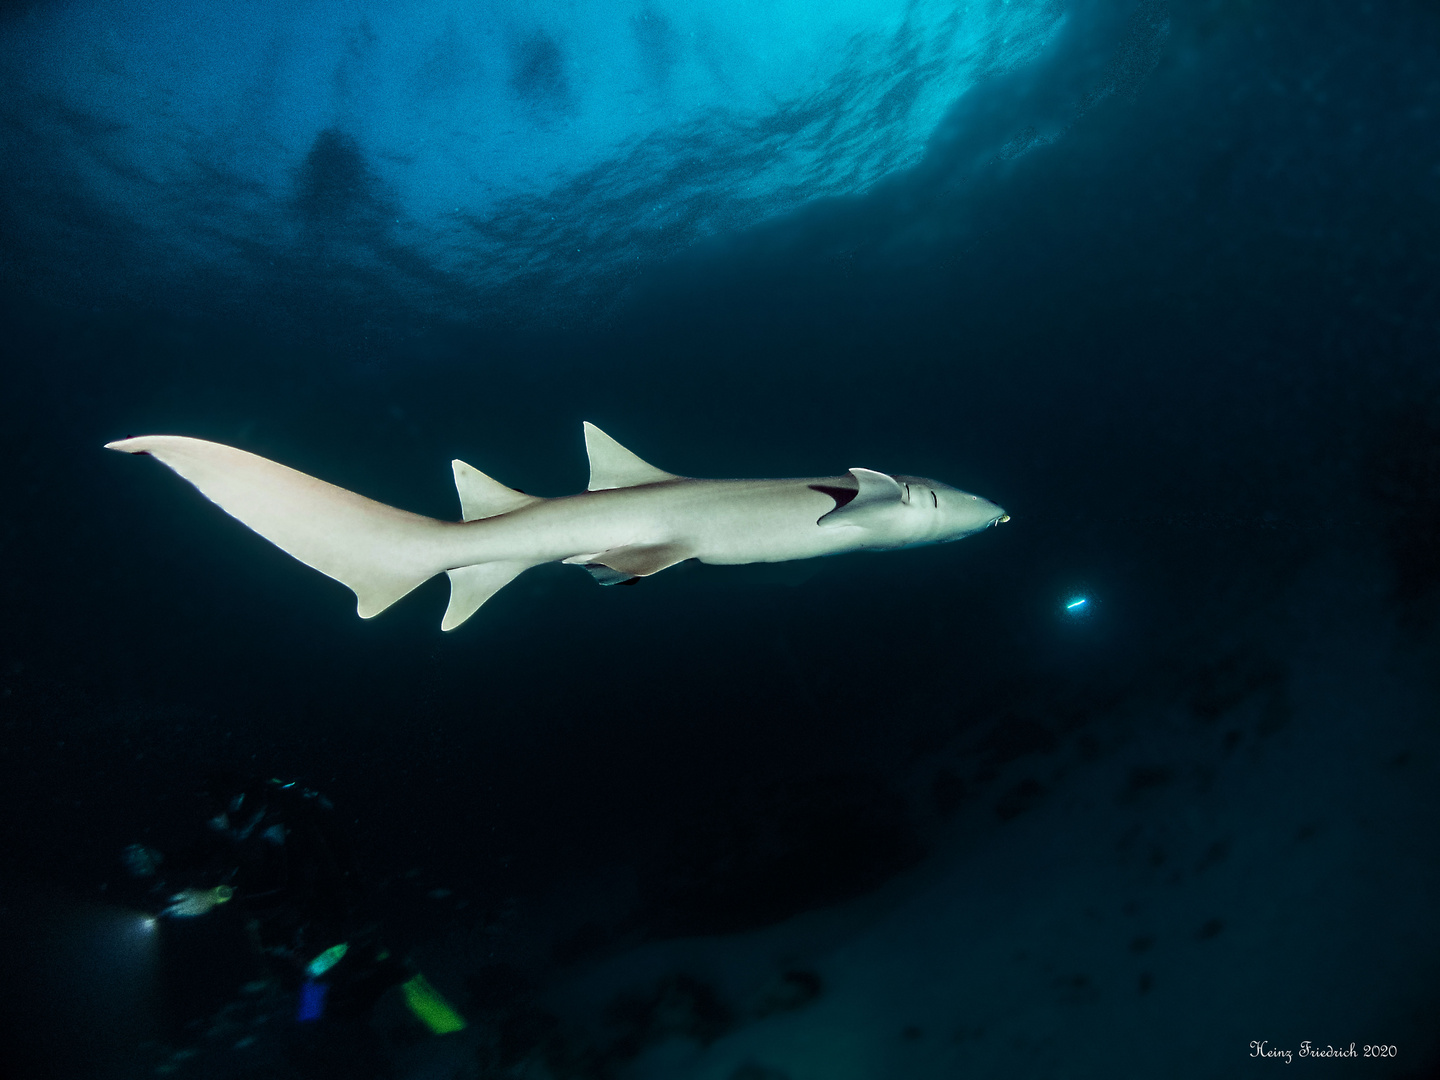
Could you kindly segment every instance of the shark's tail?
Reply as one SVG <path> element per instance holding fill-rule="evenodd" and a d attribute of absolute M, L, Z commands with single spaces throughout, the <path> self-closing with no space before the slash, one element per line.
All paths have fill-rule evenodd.
<path fill-rule="evenodd" d="M 107 448 L 155 457 L 190 482 L 225 511 L 297 559 L 349 587 L 356 593 L 358 615 L 372 618 L 432 576 L 448 570 L 452 583 L 451 601 L 442 626 L 452 630 L 526 566 L 500 562 L 456 566 L 454 538 L 458 526 L 387 506 L 251 453 L 217 443 L 180 436 L 158 435 L 123 439 L 107 444 Z M 478 473 L 478 477 L 503 490 L 502 486 Z"/>

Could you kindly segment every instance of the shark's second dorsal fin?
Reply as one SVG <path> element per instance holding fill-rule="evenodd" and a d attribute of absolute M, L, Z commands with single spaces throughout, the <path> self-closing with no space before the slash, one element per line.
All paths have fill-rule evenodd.
<path fill-rule="evenodd" d="M 590 481 L 587 490 L 594 491 L 638 486 L 680 479 L 675 475 L 658 469 L 648 464 L 591 423 L 585 421 L 584 430 L 590 465 Z"/>
<path fill-rule="evenodd" d="M 543 500 L 508 487 L 504 485 L 459 459 L 455 459 L 451 463 L 461 504 L 463 521 L 471 521 L 496 516 Z"/>

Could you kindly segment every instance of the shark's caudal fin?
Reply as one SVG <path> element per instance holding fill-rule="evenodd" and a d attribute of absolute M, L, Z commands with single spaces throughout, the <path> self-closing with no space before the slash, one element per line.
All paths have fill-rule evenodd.
<path fill-rule="evenodd" d="M 256 455 L 224 445 L 192 438 L 160 435 L 124 439 L 107 444 L 107 448 L 155 457 L 193 484 L 222 509 L 300 561 L 345 584 L 356 593 L 359 616 L 370 619 L 434 575 L 446 570 L 444 536 L 456 526 L 387 506 Z M 445 628 L 458 625 L 523 566 L 500 578 L 497 564 L 488 564 L 483 588 L 473 566 L 452 572 L 452 598 Z M 467 512 L 480 502 L 490 507 L 506 500 L 495 493 L 484 499 L 477 492 Z M 455 574 L 470 574 L 462 582 Z"/>

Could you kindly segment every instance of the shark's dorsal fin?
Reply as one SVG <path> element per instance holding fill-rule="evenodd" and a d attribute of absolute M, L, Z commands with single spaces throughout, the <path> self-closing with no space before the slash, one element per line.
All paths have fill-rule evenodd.
<path fill-rule="evenodd" d="M 858 492 L 854 498 L 819 518 L 817 524 L 827 527 L 845 525 L 864 526 L 877 512 L 909 501 L 908 489 L 889 475 L 864 468 L 853 468 L 848 470 L 858 483 Z"/>
<path fill-rule="evenodd" d="M 451 463 L 461 504 L 463 521 L 471 521 L 496 516 L 542 500 L 506 486 L 459 459 L 455 459 Z"/>
<path fill-rule="evenodd" d="M 632 487 L 680 479 L 680 477 L 651 466 L 591 423 L 585 421 L 584 430 L 590 465 L 589 491 Z"/>

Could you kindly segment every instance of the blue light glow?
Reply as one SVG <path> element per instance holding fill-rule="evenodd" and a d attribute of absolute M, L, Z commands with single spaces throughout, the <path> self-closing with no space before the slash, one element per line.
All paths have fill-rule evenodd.
<path fill-rule="evenodd" d="M 1075 612 L 1085 607 L 1088 603 L 1088 598 L 1079 598 L 1066 603 L 1066 609 L 1070 611 Z"/>
<path fill-rule="evenodd" d="M 301 986 L 300 996 L 297 1013 L 297 1021 L 302 1023 L 318 1020 L 323 1014 L 329 988 L 327 984 L 307 979 Z"/>

